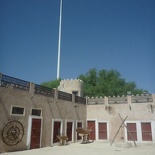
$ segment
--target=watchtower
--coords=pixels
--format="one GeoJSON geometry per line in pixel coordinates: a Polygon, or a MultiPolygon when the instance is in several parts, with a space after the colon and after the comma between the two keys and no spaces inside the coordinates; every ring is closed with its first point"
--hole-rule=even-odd
{"type": "Polygon", "coordinates": [[[76,94],[75,95],[83,97],[83,81],[79,79],[73,79],[75,80],[71,79],[72,80],[66,79],[68,80],[65,79],[60,81],[60,85],[58,86],[58,90],[72,94],[76,94]]]}

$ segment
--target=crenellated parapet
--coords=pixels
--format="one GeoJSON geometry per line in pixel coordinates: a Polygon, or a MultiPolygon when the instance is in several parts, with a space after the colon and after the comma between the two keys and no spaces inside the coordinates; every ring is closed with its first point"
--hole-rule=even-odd
{"type": "Polygon", "coordinates": [[[79,96],[83,96],[83,81],[79,79],[69,79],[71,80],[67,79],[62,80],[60,81],[60,85],[58,86],[58,90],[69,93],[73,94],[72,93],[79,96]]]}
{"type": "Polygon", "coordinates": [[[108,97],[108,104],[123,104],[128,103],[128,99],[127,96],[122,95],[124,96],[119,97],[121,96],[114,97],[116,96],[110,97],[108,97]]]}
{"type": "Polygon", "coordinates": [[[143,103],[154,102],[154,96],[151,94],[144,94],[138,95],[138,94],[136,95],[126,96],[122,95],[124,96],[119,96],[115,97],[117,96],[110,97],[112,96],[106,97],[107,96],[103,97],[93,97],[89,98],[88,96],[87,100],[87,104],[89,105],[96,104],[124,104],[139,103],[143,103]]]}
{"type": "Polygon", "coordinates": [[[101,97],[94,97],[96,98],[92,97],[91,98],[87,97],[87,104],[91,105],[92,104],[105,104],[105,97],[104,99],[101,95],[101,97]]]}
{"type": "Polygon", "coordinates": [[[136,96],[132,96],[131,98],[131,102],[134,103],[144,103],[153,102],[153,95],[148,94],[144,94],[140,95],[137,94],[136,96]]]}
{"type": "MultiPolygon", "coordinates": [[[[86,102],[86,99],[84,98],[83,97],[83,81],[79,79],[65,79],[60,81],[60,85],[58,87],[58,91],[57,91],[54,89],[53,89],[36,84],[26,81],[12,77],[2,74],[0,74],[0,86],[3,87],[9,87],[14,89],[18,89],[23,91],[27,91],[32,94],[35,94],[42,95],[55,98],[62,99],[69,101],[72,101],[72,98],[75,98],[75,101],[78,102],[86,102]]],[[[135,95],[131,95],[123,96],[125,95],[120,96],[116,96],[102,97],[103,96],[97,97],[90,97],[92,98],[87,97],[87,102],[88,105],[99,104],[129,104],[136,103],[134,104],[141,103],[146,103],[155,104],[155,95],[151,94],[149,94],[143,93],[145,94],[138,95],[138,94],[134,96],[135,95]]]]}

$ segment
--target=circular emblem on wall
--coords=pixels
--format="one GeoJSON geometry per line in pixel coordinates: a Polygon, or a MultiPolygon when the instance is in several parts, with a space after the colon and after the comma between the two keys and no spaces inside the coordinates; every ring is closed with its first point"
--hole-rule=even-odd
{"type": "Polygon", "coordinates": [[[20,142],[21,142],[22,139],[24,135],[24,128],[22,124],[23,123],[18,122],[20,121],[14,120],[10,120],[12,121],[7,122],[4,126],[2,130],[1,135],[3,142],[7,145],[12,146],[16,145],[20,142]]]}

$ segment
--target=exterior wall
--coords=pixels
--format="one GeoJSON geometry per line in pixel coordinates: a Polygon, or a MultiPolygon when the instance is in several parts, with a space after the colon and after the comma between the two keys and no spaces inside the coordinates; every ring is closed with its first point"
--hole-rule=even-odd
{"type": "MultiPolygon", "coordinates": [[[[142,142],[141,136],[140,123],[143,122],[149,122],[151,123],[152,131],[152,135],[153,139],[152,142],[155,142],[155,95],[151,95],[151,97],[149,96],[135,96],[131,96],[123,97],[115,98],[117,97],[111,98],[106,97],[104,98],[88,99],[87,112],[87,120],[94,120],[96,123],[96,140],[98,140],[98,122],[107,122],[108,128],[108,140],[106,141],[112,142],[122,122],[121,118],[119,117],[119,113],[123,120],[127,117],[125,123],[130,122],[136,122],[138,126],[137,131],[139,136],[138,141],[138,142],[142,142]],[[135,101],[138,103],[136,103],[131,103],[134,102],[135,98],[136,98],[140,99],[135,101]],[[147,98],[148,102],[142,102],[146,100],[144,99],[147,98]],[[137,101],[141,102],[140,104],[139,102],[137,101]],[[123,102],[124,99],[124,104],[123,102]]],[[[126,126],[122,126],[116,137],[115,141],[118,142],[123,141],[127,141],[127,131],[125,127],[126,126]]]]}
{"type": "MultiPolygon", "coordinates": [[[[75,127],[76,122],[82,120],[83,122],[84,127],[86,123],[86,106],[85,104],[75,103],[75,97],[76,96],[72,95],[72,100],[71,102],[63,100],[58,99],[58,91],[59,90],[55,89],[54,98],[41,95],[38,95],[34,93],[34,85],[36,85],[32,83],[31,82],[29,91],[24,91],[16,89],[15,88],[14,90],[12,86],[4,87],[0,87],[0,119],[1,117],[0,126],[0,130],[2,130],[5,124],[10,120],[17,120],[21,122],[24,127],[24,131],[25,135],[20,143],[14,146],[9,146],[4,143],[3,142],[1,138],[0,141],[0,150],[1,152],[12,151],[16,151],[20,150],[29,149],[30,145],[30,128],[30,121],[33,117],[42,119],[42,126],[41,133],[42,131],[41,140],[41,145],[40,147],[52,146],[53,145],[52,138],[52,131],[53,127],[52,124],[53,120],[62,120],[63,124],[62,125],[62,134],[66,135],[65,134],[66,131],[65,126],[66,120],[72,120],[75,127]],[[23,107],[25,108],[25,112],[24,116],[21,116],[15,115],[16,116],[10,115],[11,105],[23,107]],[[32,116],[31,113],[32,108],[37,109],[41,109],[42,113],[41,117],[37,116],[32,116]]],[[[77,137],[73,136],[73,142],[75,142],[77,137]]],[[[73,135],[75,135],[76,130],[74,127],[74,131],[73,135]]]]}
{"type": "MultiPolygon", "coordinates": [[[[67,134],[67,122],[72,122],[72,138],[70,142],[77,142],[77,135],[76,130],[78,122],[81,122],[83,128],[87,128],[87,121],[91,122],[94,121],[93,124],[95,124],[94,134],[95,140],[104,140],[112,142],[122,122],[121,118],[123,119],[125,124],[131,123],[135,123],[137,128],[137,142],[148,142],[142,140],[142,130],[141,123],[147,122],[151,124],[152,138],[151,142],[155,142],[155,95],[130,96],[114,97],[87,98],[87,99],[79,96],[75,96],[71,91],[77,91],[82,95],[82,81],[76,80],[65,80],[60,83],[59,89],[52,90],[48,88],[24,81],[7,76],[0,74],[1,85],[0,88],[0,133],[2,136],[2,131],[4,127],[9,120],[16,120],[21,122],[24,128],[24,135],[21,142],[14,146],[9,146],[4,143],[2,138],[0,136],[0,152],[17,151],[21,150],[30,149],[31,125],[32,119],[41,119],[41,134],[40,147],[53,146],[58,144],[53,143],[53,138],[54,122],[57,121],[61,122],[60,134],[65,135],[67,134]],[[11,115],[11,107],[16,106],[23,107],[25,110],[24,115],[11,115]],[[31,114],[32,109],[41,109],[41,116],[35,116],[31,114]],[[104,127],[100,128],[100,133],[101,135],[99,139],[99,123],[102,124],[102,123],[107,125],[107,129],[104,127]],[[108,137],[105,139],[101,137],[108,137]]],[[[116,137],[115,142],[123,142],[128,141],[127,134],[128,134],[124,124],[120,129],[116,137]]]]}
{"type": "Polygon", "coordinates": [[[60,83],[60,87],[59,85],[58,90],[72,94],[73,91],[77,91],[78,92],[78,96],[83,96],[83,82],[81,80],[77,79],[73,80],[74,79],[68,80],[69,79],[65,80],[61,80],[60,83]]]}

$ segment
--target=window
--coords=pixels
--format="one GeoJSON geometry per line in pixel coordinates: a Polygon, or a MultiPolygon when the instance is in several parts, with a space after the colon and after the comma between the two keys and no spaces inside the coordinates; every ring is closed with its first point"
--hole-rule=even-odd
{"type": "Polygon", "coordinates": [[[31,115],[40,116],[41,116],[41,110],[39,109],[32,109],[31,115]]]}
{"type": "Polygon", "coordinates": [[[12,106],[11,113],[13,115],[24,115],[25,114],[25,110],[24,107],[12,106]]]}
{"type": "Polygon", "coordinates": [[[143,122],[141,123],[142,137],[142,141],[152,141],[152,132],[151,123],[149,122],[143,122]]]}
{"type": "Polygon", "coordinates": [[[73,94],[76,96],[78,96],[78,91],[72,91],[72,95],[73,94]]]}
{"type": "Polygon", "coordinates": [[[127,137],[128,141],[133,141],[133,140],[137,141],[137,128],[136,123],[127,123],[127,130],[128,128],[127,133],[127,137]],[[132,136],[131,137],[131,135],[132,135],[132,136]]]}

